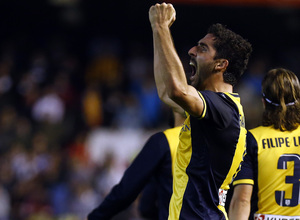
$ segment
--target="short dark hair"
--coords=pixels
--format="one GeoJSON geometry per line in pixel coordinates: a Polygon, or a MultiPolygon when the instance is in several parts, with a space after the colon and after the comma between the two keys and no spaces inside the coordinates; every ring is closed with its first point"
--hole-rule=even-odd
{"type": "Polygon", "coordinates": [[[208,30],[208,34],[213,34],[215,38],[214,42],[214,46],[216,51],[215,59],[221,59],[221,58],[229,60],[229,64],[223,76],[225,82],[230,84],[234,86],[244,72],[247,66],[249,58],[252,52],[252,47],[250,43],[239,35],[230,30],[225,26],[221,24],[217,23],[210,26],[208,30]]]}
{"type": "Polygon", "coordinates": [[[297,77],[292,71],[282,68],[278,68],[274,69],[271,69],[265,76],[262,82],[262,89],[263,97],[265,100],[265,109],[263,115],[262,126],[274,126],[275,129],[279,129],[282,131],[286,130],[291,131],[296,129],[300,123],[300,86],[299,81],[297,77]]]}

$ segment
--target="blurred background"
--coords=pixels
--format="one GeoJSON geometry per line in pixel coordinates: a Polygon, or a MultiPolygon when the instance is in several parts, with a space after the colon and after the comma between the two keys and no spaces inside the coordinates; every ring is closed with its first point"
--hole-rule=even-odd
{"type": "MultiPolygon", "coordinates": [[[[170,110],[158,98],[153,78],[153,60],[152,35],[148,17],[149,7],[157,2],[148,0],[116,1],[88,0],[0,0],[0,213],[0,220],[82,220],[92,209],[98,205],[110,190],[121,178],[125,170],[151,134],[168,127],[170,110]]],[[[267,70],[276,67],[285,67],[300,75],[300,2],[296,0],[181,0],[173,1],[177,14],[177,21],[173,24],[172,29],[175,45],[188,75],[190,70],[188,66],[188,50],[202,38],[211,24],[218,22],[224,24],[250,41],[254,50],[248,68],[239,84],[235,89],[240,94],[245,111],[247,128],[252,128],[260,124],[262,108],[260,93],[260,82],[267,70]]],[[[134,204],[114,219],[140,219],[134,204]]]]}

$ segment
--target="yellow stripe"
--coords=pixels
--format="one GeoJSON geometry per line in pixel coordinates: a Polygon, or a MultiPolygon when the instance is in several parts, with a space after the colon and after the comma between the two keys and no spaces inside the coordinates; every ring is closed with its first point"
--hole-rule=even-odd
{"type": "Polygon", "coordinates": [[[230,184],[237,173],[239,167],[242,160],[243,160],[243,156],[246,149],[246,134],[247,132],[244,126],[245,125],[242,125],[244,119],[243,118],[244,116],[242,107],[239,102],[241,98],[233,96],[229,93],[224,93],[228,96],[235,102],[238,108],[240,116],[240,132],[238,142],[232,162],[230,169],[221,187],[221,189],[229,190],[229,184],[230,184]]]}
{"type": "MultiPolygon", "coordinates": [[[[206,101],[205,100],[201,93],[198,91],[198,93],[203,102],[203,111],[201,115],[201,116],[198,117],[198,119],[201,119],[205,116],[207,109],[206,101]]],[[[186,118],[189,116],[189,113],[185,111],[184,113],[186,118]]]]}
{"type": "Polygon", "coordinates": [[[171,220],[179,219],[180,212],[182,207],[182,201],[186,188],[189,178],[186,173],[186,169],[190,162],[192,153],[191,138],[190,121],[190,117],[188,113],[187,114],[188,116],[183,125],[180,133],[179,144],[177,150],[176,158],[176,162],[174,168],[174,180],[178,180],[173,182],[173,192],[170,203],[169,208],[169,215],[168,219],[171,220]]]}
{"type": "Polygon", "coordinates": [[[218,205],[218,209],[222,211],[226,219],[227,220],[228,220],[227,212],[226,211],[224,206],[218,205]]]}
{"type": "Polygon", "coordinates": [[[172,165],[172,176],[174,173],[174,166],[176,155],[177,149],[179,142],[179,136],[181,128],[181,126],[177,127],[165,130],[163,133],[164,133],[167,139],[169,146],[171,155],[172,165]]]}
{"type": "Polygon", "coordinates": [[[235,180],[233,183],[233,187],[234,186],[241,184],[245,184],[254,185],[254,180],[250,179],[243,179],[239,180],[235,180]]]}
{"type": "Polygon", "coordinates": [[[206,113],[207,107],[206,102],[204,98],[200,92],[198,90],[198,93],[200,97],[203,101],[203,111],[200,117],[199,116],[200,119],[204,117],[206,113]]]}
{"type": "MultiPolygon", "coordinates": [[[[235,152],[230,169],[226,177],[221,186],[221,189],[227,190],[230,188],[229,185],[232,181],[233,179],[236,175],[240,168],[241,161],[243,160],[244,153],[246,149],[246,134],[247,132],[244,126],[245,126],[244,121],[244,116],[242,107],[240,103],[240,98],[238,97],[233,96],[229,93],[224,93],[228,96],[234,101],[238,108],[240,117],[240,132],[238,141],[235,152]]],[[[228,217],[226,211],[224,207],[220,205],[218,205],[218,207],[224,214],[227,220],[228,220],[228,217]]]]}

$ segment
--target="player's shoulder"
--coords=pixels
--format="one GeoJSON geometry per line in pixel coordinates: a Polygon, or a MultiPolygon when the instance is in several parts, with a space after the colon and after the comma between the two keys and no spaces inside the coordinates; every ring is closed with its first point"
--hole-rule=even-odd
{"type": "Polygon", "coordinates": [[[209,90],[205,90],[201,91],[198,91],[198,93],[204,96],[215,97],[220,97],[224,96],[224,93],[216,92],[209,90]]]}
{"type": "Polygon", "coordinates": [[[238,93],[228,92],[217,92],[209,90],[205,90],[201,91],[197,91],[200,93],[204,95],[211,96],[213,96],[223,98],[227,98],[227,96],[231,98],[240,98],[239,94],[238,93]]]}
{"type": "Polygon", "coordinates": [[[249,132],[254,133],[259,132],[263,130],[269,129],[269,127],[263,126],[259,126],[251,129],[249,129],[249,132]]]}
{"type": "Polygon", "coordinates": [[[239,103],[239,99],[238,101],[237,98],[231,95],[231,93],[217,92],[206,90],[202,91],[199,91],[199,94],[201,98],[202,98],[207,105],[216,106],[216,110],[220,110],[224,111],[227,108],[232,108],[232,106],[236,106],[237,103],[239,103]]]}
{"type": "Polygon", "coordinates": [[[250,133],[257,139],[261,137],[263,134],[263,136],[268,135],[273,132],[274,132],[274,128],[273,128],[270,126],[260,126],[253,128],[248,131],[250,133]]]}
{"type": "Polygon", "coordinates": [[[158,154],[162,154],[164,152],[168,152],[169,146],[167,138],[163,131],[161,131],[153,134],[149,137],[144,147],[145,149],[149,149],[154,152],[161,152],[158,154]]]}
{"type": "Polygon", "coordinates": [[[164,131],[161,131],[157,132],[153,134],[149,137],[149,141],[157,141],[163,139],[167,138],[166,137],[164,131]]]}

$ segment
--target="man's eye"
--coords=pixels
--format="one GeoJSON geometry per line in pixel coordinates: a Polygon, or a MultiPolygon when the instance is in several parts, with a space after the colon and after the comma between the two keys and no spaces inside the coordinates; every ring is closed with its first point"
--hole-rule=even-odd
{"type": "Polygon", "coordinates": [[[207,52],[207,48],[205,46],[201,46],[201,51],[205,52],[206,50],[207,52]]]}

